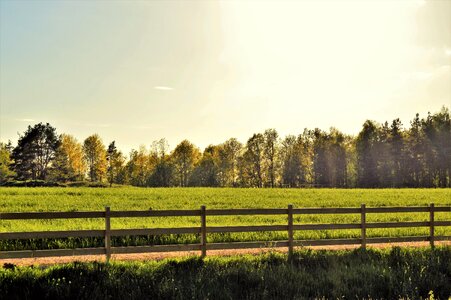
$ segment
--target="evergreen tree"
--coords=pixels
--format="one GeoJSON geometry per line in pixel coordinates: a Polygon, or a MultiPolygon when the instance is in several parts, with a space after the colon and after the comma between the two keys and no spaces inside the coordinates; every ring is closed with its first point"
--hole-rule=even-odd
{"type": "Polygon", "coordinates": [[[57,136],[56,129],[48,123],[44,124],[40,123],[32,127],[28,125],[28,128],[24,135],[19,138],[17,145],[12,152],[13,166],[19,180],[36,179],[46,180],[50,168],[55,156],[56,151],[59,145],[59,140],[57,136]]]}
{"type": "Polygon", "coordinates": [[[357,161],[357,165],[358,187],[379,187],[379,179],[377,175],[377,168],[376,145],[378,138],[378,127],[376,123],[372,121],[368,120],[363,124],[363,128],[358,135],[356,141],[357,161]]]}
{"type": "Polygon", "coordinates": [[[121,152],[117,150],[116,146],[115,145],[115,141],[114,141],[109,144],[107,151],[107,157],[106,157],[108,165],[107,169],[108,179],[110,185],[111,187],[113,183],[121,183],[124,179],[120,177],[123,173],[124,163],[125,160],[121,152]]]}

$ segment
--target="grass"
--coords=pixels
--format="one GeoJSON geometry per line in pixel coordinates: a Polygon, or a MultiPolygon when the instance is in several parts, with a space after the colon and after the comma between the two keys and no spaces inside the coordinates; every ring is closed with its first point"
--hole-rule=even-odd
{"type": "MultiPolygon", "coordinates": [[[[425,206],[433,202],[436,206],[451,205],[451,189],[245,189],[223,188],[144,188],[122,187],[113,188],[0,188],[0,212],[49,211],[103,211],[105,206],[110,206],[112,210],[183,209],[197,209],[202,205],[206,205],[207,209],[220,208],[285,208],[289,203],[297,207],[359,207],[362,202],[368,207],[391,206],[425,206]]],[[[0,221],[0,232],[58,230],[103,229],[104,223],[103,219],[72,219],[68,220],[22,220],[0,221]]],[[[41,249],[54,248],[103,246],[103,239],[72,238],[68,239],[14,240],[0,241],[0,250],[41,249]]],[[[200,226],[199,217],[173,217],[171,218],[114,218],[111,223],[113,229],[126,228],[183,227],[200,226]]],[[[238,225],[256,225],[287,224],[286,216],[219,216],[207,218],[207,224],[211,226],[238,225]]],[[[167,235],[163,236],[121,237],[112,239],[113,246],[128,245],[186,243],[194,243],[199,241],[198,235],[167,235]]],[[[246,241],[255,240],[279,240],[288,238],[286,232],[270,232],[268,233],[244,233],[208,234],[208,242],[246,241]]],[[[360,222],[360,215],[295,215],[294,220],[295,224],[316,223],[331,223],[360,222]]],[[[349,230],[295,231],[295,239],[344,238],[360,237],[360,230],[349,230]]],[[[429,217],[428,213],[409,213],[405,214],[371,214],[367,216],[367,222],[423,221],[427,221],[429,217]]],[[[429,235],[429,228],[402,228],[400,229],[367,229],[368,236],[429,235]]],[[[436,227],[436,235],[451,235],[449,227],[436,227]]],[[[450,220],[449,213],[436,213],[436,220],[450,220]]]]}
{"type": "Polygon", "coordinates": [[[39,267],[22,267],[8,266],[0,270],[0,295],[6,299],[113,299],[306,299],[319,298],[336,299],[340,298],[351,299],[422,299],[429,298],[448,299],[451,294],[451,247],[439,247],[435,249],[407,249],[395,248],[388,250],[321,251],[305,250],[296,251],[292,261],[288,262],[285,254],[273,253],[257,256],[243,256],[201,259],[196,257],[158,261],[136,262],[90,263],[72,263],[45,268],[39,267]]]}

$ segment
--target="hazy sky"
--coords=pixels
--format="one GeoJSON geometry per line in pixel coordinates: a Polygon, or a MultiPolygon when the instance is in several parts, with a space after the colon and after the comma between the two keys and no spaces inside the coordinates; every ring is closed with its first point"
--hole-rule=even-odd
{"type": "Polygon", "coordinates": [[[275,127],[282,136],[301,133],[305,127],[327,129],[334,126],[347,133],[357,134],[366,119],[384,121],[399,117],[407,127],[417,111],[424,117],[428,111],[437,112],[443,104],[451,108],[451,1],[223,1],[12,1],[0,0],[0,140],[17,142],[17,133],[38,122],[50,122],[61,133],[71,133],[81,141],[90,134],[99,133],[106,144],[113,140],[126,152],[164,136],[172,148],[185,137],[202,148],[210,143],[218,144],[233,136],[244,142],[254,133],[275,127]]]}

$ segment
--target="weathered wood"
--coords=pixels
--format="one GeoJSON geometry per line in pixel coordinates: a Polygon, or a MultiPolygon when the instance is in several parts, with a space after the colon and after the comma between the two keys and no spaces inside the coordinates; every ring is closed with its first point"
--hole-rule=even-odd
{"type": "Polygon", "coordinates": [[[219,216],[240,215],[278,215],[287,214],[287,210],[285,209],[213,209],[207,211],[207,215],[210,216],[219,216]]]}
{"type": "Polygon", "coordinates": [[[111,253],[114,254],[138,253],[163,252],[189,251],[197,251],[201,250],[201,244],[176,244],[172,245],[164,245],[144,246],[140,246],[118,247],[111,247],[111,253]]]}
{"type": "MultiPolygon", "coordinates": [[[[86,211],[84,212],[26,212],[0,213],[0,219],[5,220],[34,219],[60,219],[83,218],[104,218],[104,212],[96,211],[86,211]]],[[[155,217],[200,216],[200,210],[146,210],[144,211],[110,211],[110,217],[119,217],[123,218],[134,217],[155,217]]],[[[208,210],[207,215],[211,216],[232,215],[278,215],[287,214],[287,209],[217,209],[217,210],[208,210]]],[[[360,208],[299,208],[293,210],[293,214],[346,214],[361,213],[360,208]]],[[[414,212],[430,212],[430,207],[374,207],[365,209],[367,213],[391,213],[414,212]]],[[[451,207],[447,206],[441,207],[434,207],[434,212],[451,212],[451,207]]]]}
{"type": "Polygon", "coordinates": [[[288,241],[258,241],[256,242],[241,242],[219,243],[210,243],[207,245],[207,249],[210,250],[218,250],[235,249],[258,248],[268,248],[283,247],[287,247],[288,245],[288,241]]]}
{"type": "Polygon", "coordinates": [[[293,220],[293,205],[291,204],[289,205],[288,206],[288,255],[290,259],[292,258],[293,254],[293,243],[294,239],[293,220]]]}
{"type": "Polygon", "coordinates": [[[440,226],[451,226],[451,221],[434,221],[434,223],[433,223],[435,227],[440,226]]]}
{"type": "Polygon", "coordinates": [[[393,243],[410,242],[427,241],[429,240],[429,236],[409,236],[405,237],[379,237],[367,238],[367,244],[384,243],[393,243]]]}
{"type": "MultiPolygon", "coordinates": [[[[409,206],[407,207],[376,207],[366,208],[368,214],[369,213],[405,213],[424,212],[428,212],[430,211],[430,207],[426,206],[420,207],[409,206]]],[[[441,207],[435,207],[434,210],[436,212],[451,212],[451,207],[447,206],[443,206],[441,207]]]]}
{"type": "Polygon", "coordinates": [[[366,228],[392,228],[411,227],[427,227],[429,226],[429,222],[379,222],[375,223],[366,223],[366,228]]]}
{"type": "Polygon", "coordinates": [[[90,212],[28,212],[6,213],[0,213],[0,220],[9,220],[30,219],[61,219],[84,218],[104,218],[104,212],[92,211],[90,212]]]}
{"type": "Polygon", "coordinates": [[[110,215],[110,207],[105,207],[105,249],[106,261],[108,262],[111,256],[111,241],[110,232],[111,228],[110,215]]]}
{"type": "Polygon", "coordinates": [[[364,250],[366,247],[366,206],[365,204],[361,204],[361,241],[361,246],[364,250]]]}
{"type": "Polygon", "coordinates": [[[426,212],[430,211],[428,207],[415,207],[411,206],[413,207],[376,207],[366,208],[367,213],[403,213],[422,212],[426,212]]]}
{"type": "Polygon", "coordinates": [[[64,249],[40,250],[32,250],[10,251],[0,251],[0,259],[26,258],[46,257],[59,256],[68,256],[91,255],[105,255],[105,248],[86,248],[64,249]]]}
{"type": "Polygon", "coordinates": [[[207,255],[207,235],[206,216],[206,208],[205,206],[201,206],[201,256],[204,257],[207,255]]]}
{"type": "Polygon", "coordinates": [[[433,248],[435,241],[449,241],[451,236],[435,236],[434,230],[436,226],[451,226],[451,221],[435,221],[434,212],[451,212],[451,207],[435,207],[433,203],[428,207],[389,207],[367,208],[363,203],[361,208],[310,208],[294,209],[290,204],[287,209],[227,209],[206,211],[205,206],[198,210],[128,211],[111,212],[108,206],[104,212],[36,212],[14,213],[0,213],[0,219],[4,220],[27,219],[60,219],[83,218],[105,218],[105,230],[38,231],[34,232],[16,232],[0,233],[0,240],[14,239],[85,237],[105,237],[105,248],[99,248],[10,251],[0,251],[0,259],[11,258],[39,257],[56,256],[105,254],[108,260],[112,253],[132,253],[178,251],[196,251],[201,250],[202,256],[206,255],[207,250],[220,249],[232,249],[270,247],[288,247],[290,256],[294,246],[337,245],[360,244],[364,247],[368,244],[380,243],[401,242],[429,241],[433,248]],[[178,216],[201,216],[201,227],[134,229],[123,229],[111,230],[111,217],[175,217],[178,216]],[[146,235],[177,234],[200,234],[202,243],[194,245],[168,245],[125,247],[111,247],[111,236],[146,235]],[[279,215],[288,213],[288,225],[239,226],[207,227],[206,222],[206,215],[218,216],[229,215],[279,215]],[[230,232],[284,231],[288,230],[288,241],[265,241],[207,244],[206,233],[230,232]],[[361,224],[293,224],[293,216],[295,214],[338,214],[361,213],[361,224]],[[300,240],[294,241],[294,230],[323,230],[346,229],[360,229],[362,238],[356,239],[300,240]],[[366,223],[366,213],[391,213],[393,212],[430,212],[429,222],[394,222],[366,223]],[[426,227],[430,227],[430,236],[396,237],[382,237],[366,238],[366,228],[426,227]]]}
{"type": "Polygon", "coordinates": [[[361,209],[357,208],[296,208],[298,209],[293,209],[293,213],[296,214],[350,214],[359,213],[361,209]]]}
{"type": "Polygon", "coordinates": [[[200,216],[201,213],[200,210],[148,210],[144,211],[112,211],[111,213],[111,217],[119,217],[123,218],[134,217],[170,217],[193,216],[200,216]]]}
{"type": "Polygon", "coordinates": [[[206,229],[207,233],[217,233],[238,232],[255,232],[276,231],[287,231],[287,226],[285,225],[259,225],[255,226],[215,226],[207,227],[206,229]]]}
{"type": "Polygon", "coordinates": [[[294,225],[293,228],[295,230],[330,230],[349,229],[359,229],[361,228],[361,224],[347,223],[343,224],[310,224],[294,225]]]}
{"type": "Polygon", "coordinates": [[[435,207],[434,205],[434,212],[451,212],[451,206],[439,207],[435,207]]]}
{"type": "Polygon", "coordinates": [[[430,245],[433,249],[434,247],[434,236],[435,232],[434,227],[434,203],[431,203],[430,206],[430,221],[429,219],[430,227],[430,245]]]}
{"type": "Polygon", "coordinates": [[[110,236],[121,236],[142,235],[152,235],[175,234],[197,234],[201,232],[201,229],[198,227],[182,227],[178,228],[154,228],[132,229],[114,229],[110,231],[110,236]]]}
{"type": "Polygon", "coordinates": [[[79,237],[104,237],[104,230],[72,230],[70,231],[44,231],[22,232],[16,232],[0,233],[0,240],[15,239],[19,239],[52,238],[56,238],[79,237]]]}
{"type": "Polygon", "coordinates": [[[322,239],[320,240],[295,240],[294,243],[295,246],[318,246],[337,245],[346,245],[361,244],[361,239],[322,239]]]}

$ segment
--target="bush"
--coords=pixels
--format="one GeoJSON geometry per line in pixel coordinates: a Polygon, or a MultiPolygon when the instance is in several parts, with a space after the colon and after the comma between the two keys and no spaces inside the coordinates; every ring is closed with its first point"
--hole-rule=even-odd
{"type": "Polygon", "coordinates": [[[67,186],[65,184],[51,181],[37,180],[29,180],[25,181],[8,181],[1,184],[1,186],[10,187],[63,187],[67,186]]]}
{"type": "Polygon", "coordinates": [[[96,187],[105,188],[109,186],[109,184],[101,182],[96,182],[80,181],[77,181],[73,182],[69,182],[65,184],[69,187],[96,187]]]}

